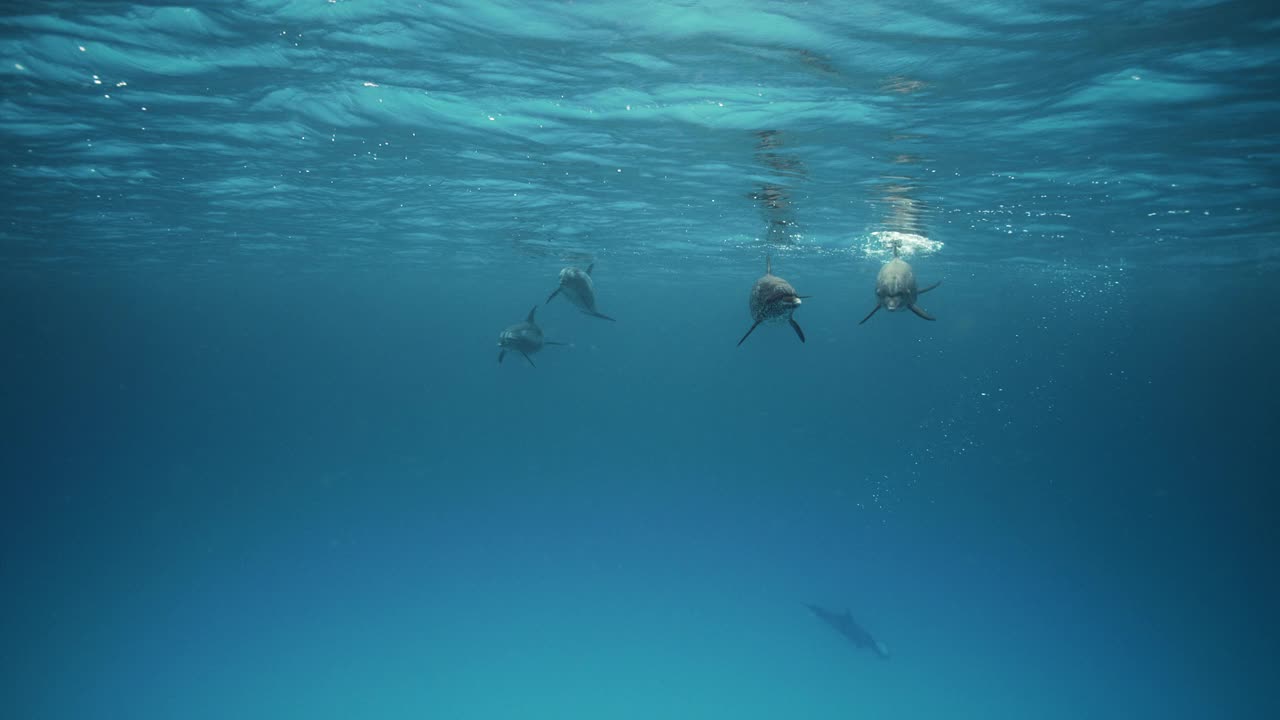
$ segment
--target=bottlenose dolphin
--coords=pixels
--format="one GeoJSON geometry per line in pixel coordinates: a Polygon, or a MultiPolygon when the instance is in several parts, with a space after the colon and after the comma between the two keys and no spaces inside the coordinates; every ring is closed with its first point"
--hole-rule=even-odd
{"type": "Polygon", "coordinates": [[[793,316],[794,311],[801,303],[801,299],[810,296],[799,296],[789,283],[771,273],[771,258],[767,257],[766,264],[766,274],[756,281],[749,296],[749,311],[754,323],[739,341],[738,346],[762,323],[772,323],[787,320],[801,341],[805,342],[805,336],[801,328],[793,316]]]}
{"type": "Polygon", "coordinates": [[[877,276],[876,287],[877,304],[873,309],[859,324],[863,324],[882,307],[892,312],[907,308],[925,320],[934,321],[933,317],[916,304],[918,296],[940,286],[940,281],[923,289],[917,290],[917,283],[911,266],[899,257],[895,246],[893,259],[883,265],[877,276]]]}
{"type": "Polygon", "coordinates": [[[574,267],[566,267],[561,270],[559,276],[559,287],[551,293],[546,302],[547,304],[559,294],[561,294],[584,313],[605,320],[614,321],[614,319],[597,311],[594,286],[591,275],[594,264],[590,264],[585,271],[574,267]]]}
{"type": "Polygon", "coordinates": [[[564,343],[545,340],[542,331],[535,321],[536,304],[528,314],[524,322],[507,327],[499,336],[498,345],[501,349],[498,355],[498,361],[501,365],[507,351],[518,352],[523,355],[530,365],[536,367],[530,356],[541,350],[544,345],[566,345],[564,343]]]}
{"type": "Polygon", "coordinates": [[[850,612],[846,609],[842,615],[811,604],[804,603],[816,616],[843,636],[856,647],[860,649],[871,648],[881,659],[888,659],[890,654],[887,646],[873,638],[870,633],[853,620],[850,612]]]}

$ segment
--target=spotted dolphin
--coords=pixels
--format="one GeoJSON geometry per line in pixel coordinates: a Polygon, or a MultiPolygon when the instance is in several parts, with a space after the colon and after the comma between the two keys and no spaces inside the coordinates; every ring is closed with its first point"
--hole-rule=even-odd
{"type": "Polygon", "coordinates": [[[497,361],[501,364],[507,352],[517,352],[524,356],[531,366],[535,366],[530,356],[541,350],[544,345],[566,345],[564,343],[545,340],[544,335],[540,327],[535,322],[536,304],[529,312],[525,321],[508,327],[499,336],[498,345],[500,349],[497,361]]]}
{"type": "Polygon", "coordinates": [[[566,267],[561,270],[559,276],[559,287],[551,293],[546,302],[547,304],[558,295],[562,295],[585,314],[611,321],[615,319],[597,311],[594,285],[591,275],[594,264],[590,264],[585,271],[575,267],[566,267]]]}
{"type": "Polygon", "coordinates": [[[755,282],[749,297],[749,310],[753,323],[738,343],[739,347],[760,324],[780,322],[785,319],[791,326],[802,343],[806,341],[804,332],[793,316],[794,311],[802,304],[801,300],[810,296],[799,296],[788,282],[772,274],[771,269],[771,258],[766,258],[766,273],[755,282]]]}
{"type": "Polygon", "coordinates": [[[869,632],[855,621],[847,609],[841,614],[805,602],[806,607],[817,617],[844,637],[858,649],[871,648],[881,659],[888,659],[890,655],[889,650],[885,644],[873,638],[869,632]]]}
{"type": "Polygon", "coordinates": [[[938,287],[941,281],[919,290],[911,266],[899,257],[895,246],[893,259],[883,265],[876,278],[876,290],[877,304],[859,324],[863,324],[882,307],[891,312],[908,309],[923,319],[931,321],[936,319],[917,304],[918,296],[938,287]]]}

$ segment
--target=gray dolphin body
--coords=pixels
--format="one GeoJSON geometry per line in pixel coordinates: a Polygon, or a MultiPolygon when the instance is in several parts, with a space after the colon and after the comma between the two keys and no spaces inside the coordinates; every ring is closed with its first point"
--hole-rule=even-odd
{"type": "Polygon", "coordinates": [[[873,309],[859,324],[864,323],[882,307],[891,312],[908,309],[925,320],[934,321],[933,317],[917,305],[918,296],[940,286],[940,281],[923,289],[918,289],[914,273],[910,265],[895,254],[894,258],[883,265],[877,276],[876,283],[877,304],[873,309]]]}
{"type": "Polygon", "coordinates": [[[564,345],[564,343],[545,340],[542,330],[535,322],[536,304],[530,311],[524,322],[507,327],[499,336],[498,345],[500,349],[497,361],[501,364],[507,352],[517,352],[523,355],[530,365],[536,367],[530,356],[541,350],[544,345],[564,345]]]}
{"type": "Polygon", "coordinates": [[[805,342],[805,334],[793,316],[794,311],[802,304],[801,299],[809,296],[799,296],[789,283],[771,273],[771,258],[766,259],[766,274],[757,280],[752,289],[749,298],[749,312],[754,322],[738,343],[739,347],[761,323],[774,323],[787,320],[802,343],[805,342]]]}
{"type": "Polygon", "coordinates": [[[873,638],[870,633],[853,620],[851,614],[847,609],[842,615],[811,604],[805,603],[806,607],[817,617],[844,637],[857,648],[862,649],[871,648],[881,659],[888,659],[890,654],[887,646],[873,638]]]}
{"type": "Polygon", "coordinates": [[[547,304],[558,295],[562,295],[583,312],[594,317],[614,321],[614,319],[597,311],[594,285],[591,275],[593,264],[587,267],[585,271],[575,267],[567,267],[561,270],[559,276],[560,286],[547,297],[547,304]]]}

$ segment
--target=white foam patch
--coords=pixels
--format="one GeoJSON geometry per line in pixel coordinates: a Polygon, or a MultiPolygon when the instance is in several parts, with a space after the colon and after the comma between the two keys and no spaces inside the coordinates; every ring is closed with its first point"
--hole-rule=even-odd
{"type": "Polygon", "coordinates": [[[894,249],[897,248],[899,256],[905,258],[916,256],[925,256],[935,254],[943,248],[944,243],[918,234],[895,231],[875,231],[868,234],[858,246],[864,256],[886,260],[894,257],[894,249]]]}

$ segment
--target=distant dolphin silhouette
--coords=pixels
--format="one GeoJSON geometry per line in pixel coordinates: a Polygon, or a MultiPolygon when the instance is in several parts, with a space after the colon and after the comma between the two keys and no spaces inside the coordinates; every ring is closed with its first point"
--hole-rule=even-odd
{"type": "Polygon", "coordinates": [[[860,649],[871,648],[881,659],[888,659],[890,654],[887,646],[873,638],[869,632],[853,620],[850,612],[846,609],[842,615],[811,604],[805,603],[806,607],[816,616],[843,636],[856,647],[860,649]]]}

